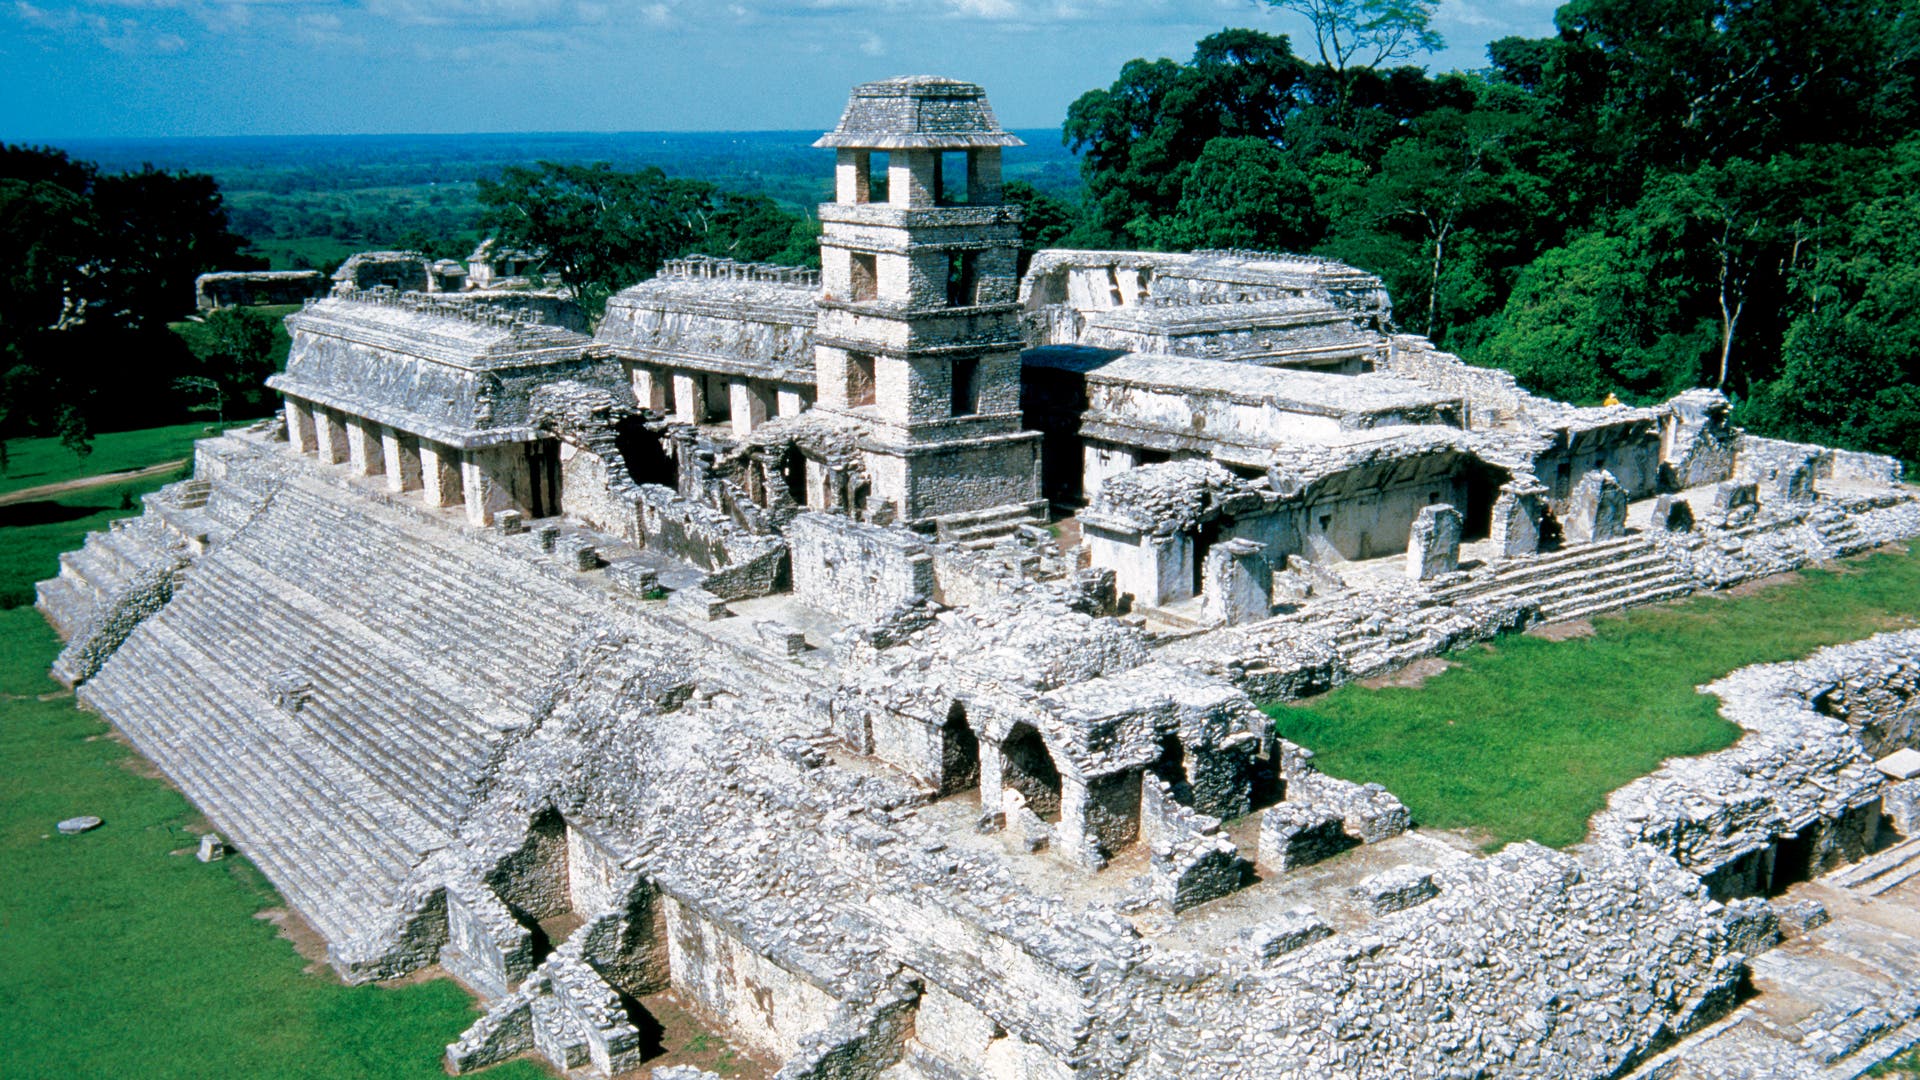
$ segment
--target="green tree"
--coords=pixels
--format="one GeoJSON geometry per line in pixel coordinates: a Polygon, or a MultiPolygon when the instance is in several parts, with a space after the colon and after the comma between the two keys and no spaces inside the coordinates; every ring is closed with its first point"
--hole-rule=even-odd
{"type": "Polygon", "coordinates": [[[707,209],[712,186],[700,182],[670,179],[658,167],[623,173],[604,163],[576,166],[543,161],[535,168],[508,166],[498,180],[480,180],[477,197],[485,209],[483,221],[501,241],[522,248],[546,250],[550,264],[589,310],[597,315],[613,292],[651,276],[664,260],[683,253],[694,238],[699,214],[707,209]]]}
{"type": "Polygon", "coordinates": [[[1315,44],[1323,66],[1332,74],[1338,96],[1337,104],[1344,107],[1351,101],[1352,69],[1375,69],[1387,64],[1444,48],[1444,39],[1429,26],[1437,4],[1431,0],[1265,0],[1270,7],[1291,11],[1306,18],[1313,28],[1315,44]]]}
{"type": "Polygon", "coordinates": [[[195,350],[196,370],[175,380],[172,387],[189,400],[188,412],[214,414],[218,423],[225,424],[231,405],[251,409],[264,406],[267,395],[263,381],[274,372],[274,332],[271,318],[250,308],[221,308],[206,316],[202,345],[195,350]]]}
{"type": "Polygon", "coordinates": [[[1640,398],[1663,398],[1695,384],[1703,354],[1712,347],[1713,324],[1689,318],[1658,255],[1623,237],[1595,233],[1578,237],[1566,246],[1546,252],[1523,271],[1507,303],[1501,327],[1482,350],[1486,359],[1512,372],[1523,385],[1539,394],[1575,401],[1596,402],[1611,393],[1640,398]]]}
{"type": "Polygon", "coordinates": [[[1128,230],[1153,247],[1165,250],[1239,247],[1307,251],[1325,234],[1326,222],[1319,214],[1308,177],[1287,154],[1266,140],[1253,137],[1221,137],[1208,142],[1183,182],[1180,200],[1170,215],[1144,217],[1129,223],[1128,230]]]}

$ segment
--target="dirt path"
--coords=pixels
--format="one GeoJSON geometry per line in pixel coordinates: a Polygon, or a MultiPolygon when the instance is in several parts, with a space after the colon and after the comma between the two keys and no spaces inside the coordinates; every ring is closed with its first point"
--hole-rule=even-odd
{"type": "Polygon", "coordinates": [[[99,476],[78,478],[62,482],[26,488],[0,495],[0,505],[36,501],[75,491],[98,487],[120,482],[135,481],[163,475],[186,464],[188,459],[182,458],[135,470],[127,470],[99,476]]]}

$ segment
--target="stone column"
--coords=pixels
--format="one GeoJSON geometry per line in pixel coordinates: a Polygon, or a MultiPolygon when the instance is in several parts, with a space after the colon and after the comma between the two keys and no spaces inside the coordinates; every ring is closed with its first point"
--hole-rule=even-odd
{"type": "Polygon", "coordinates": [[[353,475],[365,477],[381,475],[386,471],[382,457],[381,426],[360,417],[347,417],[346,430],[350,468],[353,475]]]}
{"type": "Polygon", "coordinates": [[[782,388],[777,389],[776,396],[777,415],[782,418],[794,417],[799,415],[806,409],[806,402],[801,391],[796,388],[782,388]]]}
{"type": "Polygon", "coordinates": [[[672,376],[674,419],[689,423],[702,423],[706,413],[704,378],[698,373],[675,372],[672,376]]]}
{"type": "Polygon", "coordinates": [[[309,403],[290,397],[285,399],[284,408],[290,449],[297,454],[308,454],[316,452],[318,445],[315,428],[314,411],[309,403]]]}
{"type": "Polygon", "coordinates": [[[729,398],[732,433],[738,437],[745,437],[767,420],[768,404],[764,389],[743,379],[736,379],[729,382],[729,398]]]}
{"type": "Polygon", "coordinates": [[[318,457],[323,464],[336,465],[347,462],[349,454],[348,439],[343,416],[333,409],[317,405],[313,412],[315,422],[318,457]]]}
{"type": "Polygon", "coordinates": [[[455,505],[464,501],[460,463],[460,452],[444,445],[422,439],[419,444],[423,496],[427,506],[442,507],[455,505]]]}
{"type": "Polygon", "coordinates": [[[1604,470],[1596,470],[1585,475],[1571,494],[1563,527],[1565,539],[1571,543],[1585,543],[1605,541],[1624,535],[1628,500],[1624,490],[1610,473],[1604,470]]]}
{"type": "Polygon", "coordinates": [[[998,743],[982,738],[979,745],[980,765],[980,783],[979,790],[983,817],[1001,815],[1004,811],[1002,797],[1004,789],[1004,760],[998,743]]]}
{"type": "Polygon", "coordinates": [[[494,482],[487,472],[479,451],[467,451],[460,456],[460,475],[468,523],[475,527],[484,527],[492,523],[494,482]]]}
{"type": "Polygon", "coordinates": [[[1422,508],[1411,526],[1407,551],[1407,572],[1410,579],[1420,581],[1455,572],[1458,567],[1462,517],[1452,506],[1436,503],[1422,508]]]}
{"type": "Polygon", "coordinates": [[[1544,510],[1543,498],[1546,490],[1537,484],[1527,485],[1510,484],[1504,486],[1491,511],[1489,538],[1502,558],[1536,554],[1539,548],[1540,526],[1544,510]]]}
{"type": "Polygon", "coordinates": [[[668,411],[667,393],[668,383],[659,370],[649,366],[637,365],[630,372],[635,402],[640,407],[663,413],[668,411]]]}
{"type": "Polygon", "coordinates": [[[422,464],[419,443],[414,437],[389,428],[382,428],[382,455],[385,463],[387,490],[397,493],[420,489],[422,485],[422,464]]]}
{"type": "Polygon", "coordinates": [[[1266,545],[1248,539],[1236,538],[1215,544],[1208,552],[1204,569],[1203,613],[1208,620],[1232,625],[1266,618],[1272,611],[1272,570],[1264,556],[1266,545]]]}

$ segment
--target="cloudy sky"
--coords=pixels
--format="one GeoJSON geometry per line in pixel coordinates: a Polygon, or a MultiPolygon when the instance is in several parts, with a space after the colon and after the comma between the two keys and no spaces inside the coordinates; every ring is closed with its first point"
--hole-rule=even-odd
{"type": "MultiPolygon", "coordinates": [[[[1292,33],[1298,50],[1311,51],[1304,25],[1258,0],[347,0],[0,0],[0,142],[83,137],[408,132],[808,129],[832,126],[850,83],[898,74],[937,72],[985,84],[1004,123],[1018,127],[1057,127],[1069,102],[1087,88],[1109,84],[1124,61],[1137,56],[1186,58],[1196,39],[1229,24],[1292,33]]],[[[1550,34],[1554,0],[1443,0],[1435,23],[1449,47],[1427,61],[1436,70],[1482,66],[1486,41],[1510,34],[1550,34]]]]}

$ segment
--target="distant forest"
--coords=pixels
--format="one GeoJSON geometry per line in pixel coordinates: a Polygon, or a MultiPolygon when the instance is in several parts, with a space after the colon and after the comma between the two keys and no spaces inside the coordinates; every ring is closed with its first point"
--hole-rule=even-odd
{"type": "MultiPolygon", "coordinates": [[[[1250,247],[1324,254],[1382,275],[1393,294],[1397,323],[1479,364],[1507,368],[1533,391],[1580,402],[1652,402],[1696,384],[1724,388],[1752,431],[1920,458],[1920,0],[1577,0],[1558,9],[1554,37],[1494,41],[1483,71],[1432,75],[1408,63],[1436,44],[1423,0],[1267,0],[1317,20],[1307,40],[1228,29],[1199,41],[1189,60],[1134,60],[1073,103],[1059,131],[1023,131],[1029,147],[1009,154],[1010,196],[1025,207],[1027,247],[1250,247]]],[[[191,312],[190,271],[264,265],[329,269],[354,250],[405,246],[459,259],[490,229],[554,250],[561,276],[591,302],[649,273],[661,258],[696,250],[794,262],[810,259],[813,205],[827,196],[831,173],[810,132],[203,139],[69,144],[63,153],[8,147],[0,156],[0,240],[11,290],[0,301],[0,436],[165,422],[184,410],[255,404],[239,383],[256,378],[261,358],[209,355],[207,341],[260,342],[257,326],[163,340],[167,321],[191,312]],[[580,209],[613,205],[602,222],[580,209]]]]}

